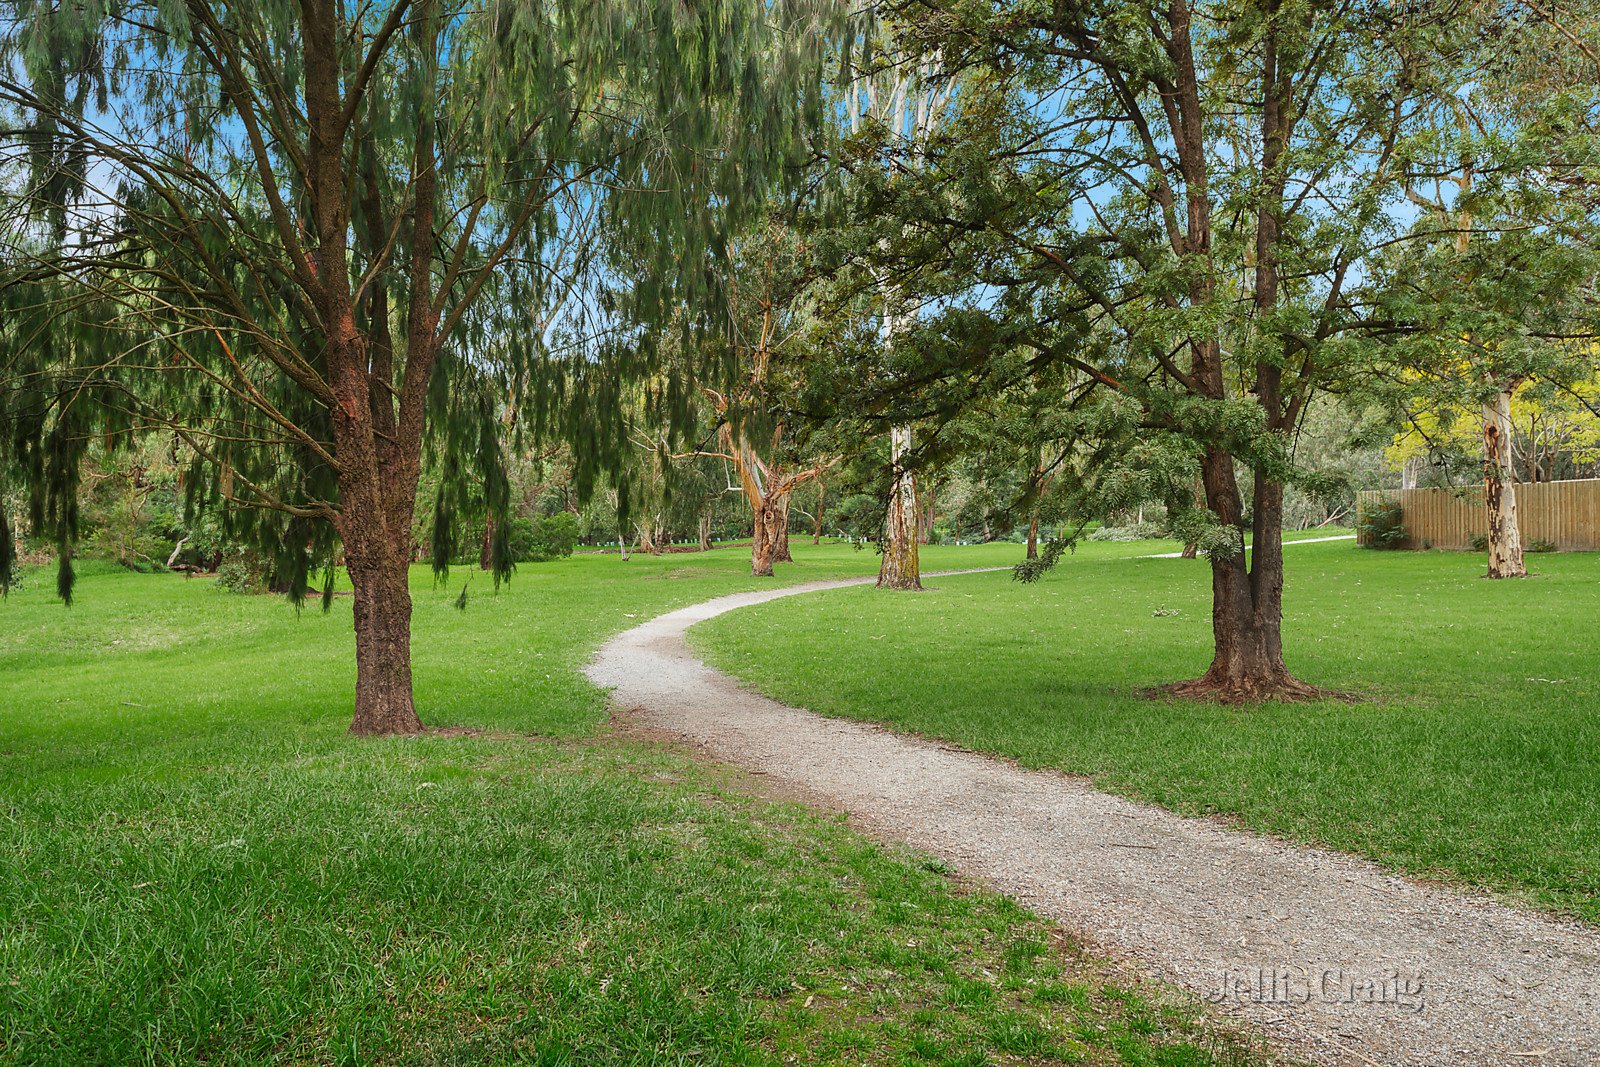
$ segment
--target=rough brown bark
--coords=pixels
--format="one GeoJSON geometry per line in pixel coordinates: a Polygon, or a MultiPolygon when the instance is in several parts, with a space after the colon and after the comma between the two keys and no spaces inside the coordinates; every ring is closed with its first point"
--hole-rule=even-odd
{"type": "MultiPolygon", "coordinates": [[[[321,0],[303,4],[305,117],[309,125],[307,178],[315,247],[294,270],[314,302],[324,340],[339,490],[336,522],[353,588],[358,671],[351,734],[412,734],[424,729],[414,705],[410,659],[411,604],[408,581],[412,518],[420,472],[425,399],[438,352],[440,321],[433,299],[434,216],[438,186],[432,114],[418,117],[409,242],[398,257],[409,277],[404,374],[397,387],[386,282],[378,277],[363,303],[357,301],[345,264],[352,230],[349,208],[354,193],[373,209],[370,179],[377,162],[369,145],[357,152],[363,188],[356,190],[345,150],[351,133],[341,92],[334,4],[321,0]]],[[[431,4],[426,4],[416,24],[420,49],[434,51],[439,27],[431,4]]],[[[368,218],[355,235],[371,249],[382,239],[376,219],[368,218]]]]}
{"type": "Polygon", "coordinates": [[[708,551],[712,548],[710,535],[711,519],[709,513],[702,513],[699,519],[698,546],[701,551],[708,551]]]}
{"type": "MultiPolygon", "coordinates": [[[[1305,699],[1318,696],[1321,691],[1294,677],[1285,666],[1281,639],[1283,564],[1281,525],[1283,490],[1282,484],[1258,475],[1251,532],[1252,550],[1248,557],[1242,550],[1229,556],[1212,554],[1214,659],[1203,677],[1157,690],[1166,694],[1231,703],[1305,699]]],[[[1208,501],[1225,525],[1238,527],[1242,510],[1232,454],[1215,446],[1206,450],[1202,468],[1208,501]]]]}
{"type": "Polygon", "coordinates": [[[408,571],[407,561],[392,559],[392,553],[383,553],[380,559],[353,559],[347,548],[347,559],[355,592],[354,602],[357,666],[355,713],[349,733],[360,735],[411,734],[422,732],[424,728],[414,706],[410,652],[410,626],[412,607],[407,583],[408,571]]]}
{"type": "Polygon", "coordinates": [[[903,464],[911,446],[911,430],[905,426],[891,429],[891,458],[894,482],[886,524],[878,587],[897,590],[921,590],[917,530],[918,524],[915,473],[903,464]]]}
{"type": "MultiPolygon", "coordinates": [[[[1153,690],[1158,694],[1231,703],[1309,699],[1323,694],[1320,690],[1294,677],[1285,666],[1281,639],[1283,564],[1281,527],[1283,484],[1257,474],[1249,556],[1242,552],[1212,555],[1214,657],[1203,677],[1153,690]]],[[[1225,526],[1242,529],[1242,500],[1234,471],[1234,456],[1224,448],[1213,446],[1205,450],[1201,472],[1208,504],[1225,526]]]]}
{"type": "Polygon", "coordinates": [[[330,364],[343,371],[335,381],[341,400],[332,422],[341,465],[338,528],[353,589],[357,661],[355,707],[350,732],[359,735],[420,733],[424,728],[414,706],[410,660],[409,534],[419,468],[398,456],[380,458],[380,448],[393,447],[372,432],[372,407],[367,401],[367,381],[361,370],[361,340],[351,331],[341,352],[330,354],[330,364]]]}
{"type": "Polygon", "coordinates": [[[480,556],[479,565],[481,570],[490,571],[493,565],[493,553],[494,521],[492,515],[486,514],[484,531],[480,547],[480,556]]]}

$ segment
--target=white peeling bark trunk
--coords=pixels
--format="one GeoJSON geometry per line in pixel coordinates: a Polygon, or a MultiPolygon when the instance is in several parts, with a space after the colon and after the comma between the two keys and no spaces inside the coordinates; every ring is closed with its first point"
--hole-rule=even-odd
{"type": "Polygon", "coordinates": [[[1500,388],[1492,400],[1483,405],[1484,477],[1484,495],[1488,524],[1487,536],[1488,548],[1487,576],[1491,578],[1526,577],[1526,572],[1516,504],[1515,479],[1511,453],[1511,388],[1500,388]]]}
{"type": "Polygon", "coordinates": [[[909,427],[893,427],[890,436],[893,485],[887,519],[878,587],[902,590],[921,590],[918,545],[918,518],[915,473],[903,464],[911,449],[911,431],[909,427]]]}

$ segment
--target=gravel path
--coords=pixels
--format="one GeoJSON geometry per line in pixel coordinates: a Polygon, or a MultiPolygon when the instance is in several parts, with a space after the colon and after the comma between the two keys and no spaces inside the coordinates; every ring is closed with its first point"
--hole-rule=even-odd
{"type": "MultiPolygon", "coordinates": [[[[1358,535],[1350,534],[1309,538],[1284,540],[1282,544],[1285,548],[1297,545],[1317,544],[1321,543],[1356,540],[1358,535]]],[[[1141,556],[1134,558],[1155,559],[1181,558],[1184,553],[1178,552],[1159,553],[1141,556]]],[[[1253,546],[1248,544],[1244,546],[1244,551],[1251,551],[1253,546]]]]}
{"type": "Polygon", "coordinates": [[[981,878],[1094,944],[1251,1022],[1281,1049],[1319,1063],[1442,1066],[1515,1064],[1584,1067],[1600,1064],[1600,932],[1438,887],[1418,884],[1344,854],[1297,846],[1099,793],[1084,782],[790,707],[754,694],[696,659],[683,640],[690,625],[731,610],[781,597],[862,583],[856,579],[725,596],[657,618],[615,637],[600,649],[587,674],[652,728],[692,741],[713,756],[837,804],[873,831],[943,857],[965,874],[981,878]]]}

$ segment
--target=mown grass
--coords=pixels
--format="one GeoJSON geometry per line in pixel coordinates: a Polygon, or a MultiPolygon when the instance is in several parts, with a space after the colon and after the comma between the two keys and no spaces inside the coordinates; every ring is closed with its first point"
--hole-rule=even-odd
{"type": "MultiPolygon", "coordinates": [[[[1475,554],[1369,552],[1343,542],[1290,548],[1287,558],[1285,642],[1290,669],[1315,684],[1355,693],[1359,700],[1238,708],[1140,699],[1134,690],[1201,674],[1209,661],[1209,576],[1204,562],[1079,554],[1036,585],[1019,585],[1004,574],[942,578],[925,594],[896,596],[860,588],[780,601],[713,619],[692,635],[713,661],[777,697],[828,714],[870,720],[1093,779],[1102,788],[1158,803],[1185,814],[1225,813],[1249,827],[1364,854],[1398,870],[1483,888],[1600,923],[1600,586],[1600,555],[1530,555],[1531,580],[1490,583],[1475,554]]],[[[1126,556],[1158,548],[1120,545],[1126,556]]]]}
{"type": "MultiPolygon", "coordinates": [[[[451,608],[464,574],[439,591],[416,572],[416,686],[425,719],[484,732],[400,740],[346,738],[353,679],[348,599],[297,616],[278,599],[230,595],[206,581],[88,569],[70,611],[50,601],[48,576],[34,574],[0,611],[0,1061],[34,1064],[208,1063],[496,1064],[1085,1062],[1172,1065],[1250,1062],[1253,1056],[1162,990],[1129,988],[1008,900],[959,885],[924,858],[872,844],[833,819],[752,798],[684,757],[607,734],[603,698],[577,672],[597,641],[642,617],[755,583],[739,551],[658,558],[591,557],[525,569],[496,597],[479,577],[465,614],[451,608]]],[[[784,569],[788,580],[872,572],[876,557],[844,548],[797,546],[807,563],[784,569]]],[[[1006,549],[932,551],[967,566],[1015,557],[1006,549]]]]}

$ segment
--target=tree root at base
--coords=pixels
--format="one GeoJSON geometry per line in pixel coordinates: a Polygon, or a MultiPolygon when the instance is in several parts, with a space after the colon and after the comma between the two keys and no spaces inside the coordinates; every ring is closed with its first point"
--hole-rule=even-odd
{"type": "Polygon", "coordinates": [[[1327,699],[1353,702],[1358,697],[1342,691],[1315,686],[1300,680],[1284,671],[1263,678],[1235,679],[1215,677],[1209,674],[1198,678],[1138,690],[1137,695],[1150,699],[1165,699],[1233,705],[1245,705],[1272,702],[1301,702],[1327,699]]]}

